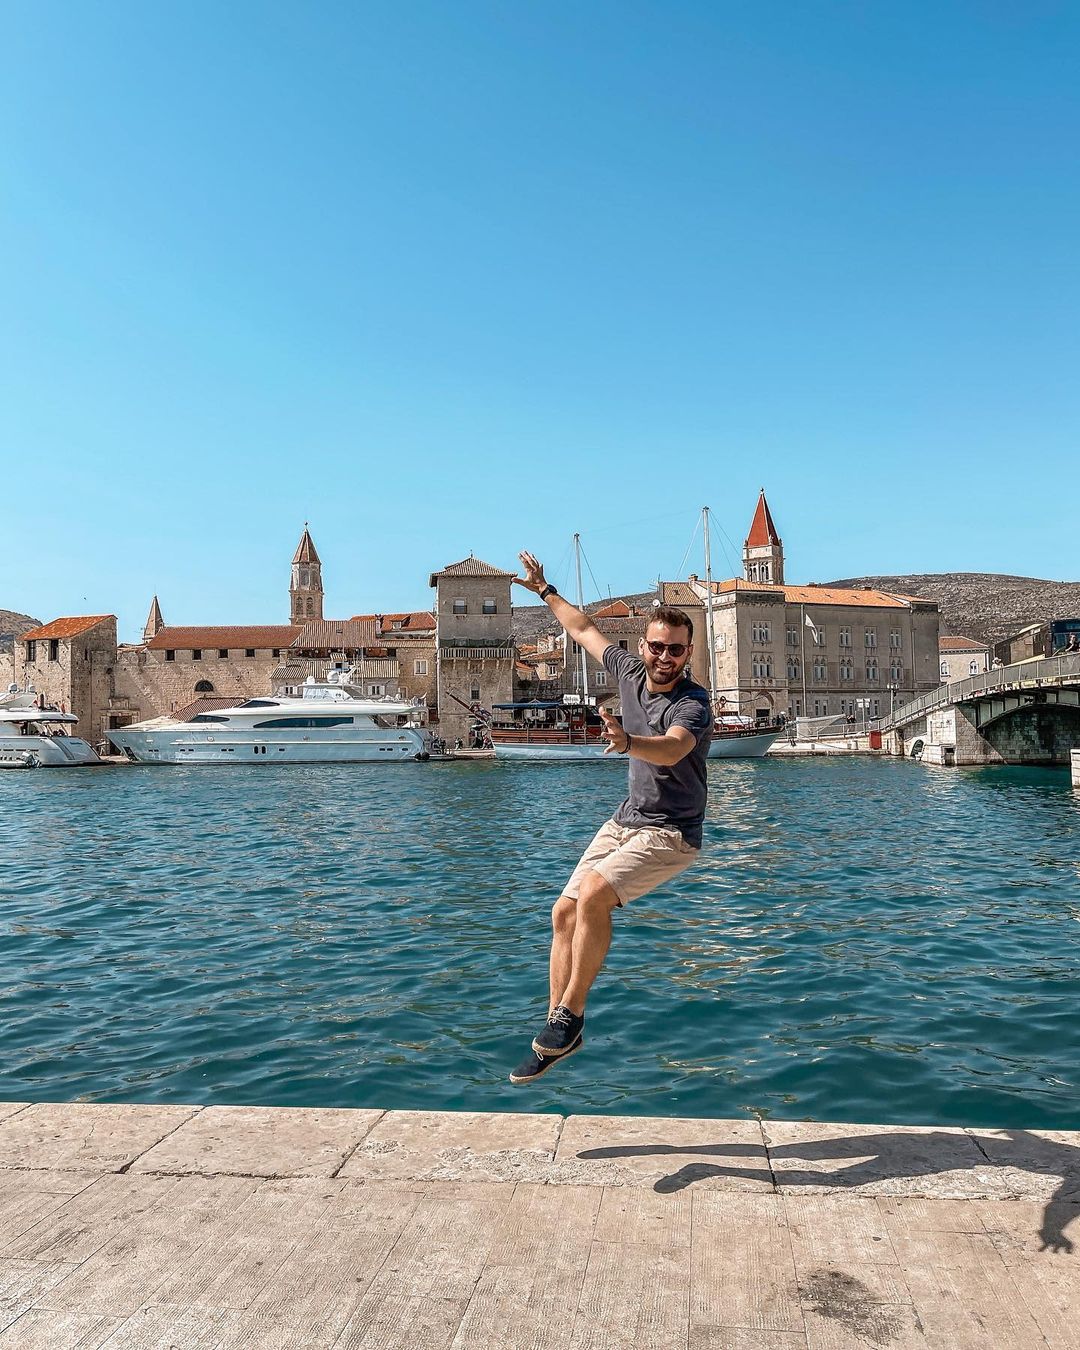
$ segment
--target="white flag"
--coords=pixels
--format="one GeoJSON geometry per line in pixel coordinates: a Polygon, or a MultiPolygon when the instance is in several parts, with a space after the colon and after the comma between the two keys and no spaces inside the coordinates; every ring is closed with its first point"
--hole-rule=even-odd
{"type": "Polygon", "coordinates": [[[805,624],[807,626],[811,629],[814,638],[815,644],[819,644],[819,636],[818,631],[811,617],[808,614],[804,616],[805,624]]]}

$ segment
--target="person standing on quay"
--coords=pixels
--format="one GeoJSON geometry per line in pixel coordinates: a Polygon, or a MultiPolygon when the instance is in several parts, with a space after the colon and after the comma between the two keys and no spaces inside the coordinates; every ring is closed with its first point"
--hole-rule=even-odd
{"type": "Polygon", "coordinates": [[[699,858],[707,793],[706,764],[712,721],[708,692],[689,675],[694,624],[682,610],[654,608],[634,655],[609,641],[583,612],[565,600],[545,578],[542,565],[529,552],[519,554],[525,575],[514,580],[543,599],[567,634],[618,679],[622,722],[601,709],[609,753],[624,754],[629,758],[629,795],[591,841],[553,908],[548,1020],[533,1041],[529,1057],[510,1074],[512,1084],[529,1084],[582,1047],[586,997],[604,962],[611,940],[613,911],[682,873],[699,858]]]}

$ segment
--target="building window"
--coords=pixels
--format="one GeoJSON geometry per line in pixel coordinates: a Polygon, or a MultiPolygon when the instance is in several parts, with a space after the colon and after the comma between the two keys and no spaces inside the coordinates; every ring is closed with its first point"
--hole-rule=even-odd
{"type": "Polygon", "coordinates": [[[165,660],[170,662],[175,660],[175,650],[170,649],[165,651],[165,660]]]}
{"type": "Polygon", "coordinates": [[[787,625],[786,630],[786,645],[794,648],[798,647],[798,629],[796,625],[787,625]]]}
{"type": "Polygon", "coordinates": [[[595,673],[594,680],[596,687],[606,687],[607,683],[607,673],[605,669],[600,669],[595,673]]]}
{"type": "Polygon", "coordinates": [[[229,655],[229,649],[218,649],[218,655],[219,659],[227,659],[229,655]]]}
{"type": "MultiPolygon", "coordinates": [[[[256,654],[255,649],[245,649],[245,658],[254,658],[256,654]]],[[[279,652],[275,651],[273,656],[277,657],[279,652]]]]}
{"type": "Polygon", "coordinates": [[[797,659],[789,656],[787,663],[787,677],[789,681],[798,681],[800,668],[797,659]]]}
{"type": "Polygon", "coordinates": [[[755,653],[752,657],[752,675],[757,678],[771,678],[773,673],[771,655],[767,653],[755,653]]]}
{"type": "Polygon", "coordinates": [[[573,689],[579,689],[581,684],[581,674],[580,669],[575,668],[572,672],[571,677],[571,681],[573,689]]]}
{"type": "Polygon", "coordinates": [[[852,644],[851,631],[850,627],[841,627],[839,630],[839,646],[842,648],[851,648],[852,644]]]}
{"type": "Polygon", "coordinates": [[[497,604],[495,599],[490,597],[482,599],[482,614],[487,615],[493,615],[497,613],[497,604]]]}
{"type": "Polygon", "coordinates": [[[214,686],[209,680],[199,680],[194,687],[195,694],[212,694],[214,691],[214,686]]]}
{"type": "Polygon", "coordinates": [[[59,639],[49,639],[48,658],[51,663],[59,660],[59,639]]]}
{"type": "Polygon", "coordinates": [[[890,680],[898,684],[903,682],[903,667],[901,663],[894,660],[890,667],[890,680]]]}
{"type": "Polygon", "coordinates": [[[969,675],[976,675],[980,673],[978,660],[971,660],[969,663],[969,675]]]}
{"type": "Polygon", "coordinates": [[[368,687],[369,696],[374,697],[381,697],[385,692],[385,686],[382,684],[370,684],[368,687]]]}
{"type": "Polygon", "coordinates": [[[760,621],[756,621],[752,623],[752,639],[754,642],[767,643],[771,642],[771,626],[768,622],[760,621]]]}
{"type": "Polygon", "coordinates": [[[201,661],[202,657],[202,649],[192,649],[192,661],[201,661]]]}
{"type": "Polygon", "coordinates": [[[624,639],[620,639],[618,642],[618,645],[622,650],[627,651],[628,649],[628,640],[624,639]]]}
{"type": "Polygon", "coordinates": [[[827,663],[822,657],[814,660],[813,673],[813,677],[816,682],[826,682],[828,677],[828,672],[827,663]]]}
{"type": "Polygon", "coordinates": [[[425,676],[428,674],[428,662],[426,659],[425,660],[418,659],[414,661],[414,674],[425,676]]]}
{"type": "Polygon", "coordinates": [[[839,661],[839,677],[841,681],[848,682],[852,680],[853,676],[853,658],[849,657],[841,657],[839,661]]]}
{"type": "Polygon", "coordinates": [[[878,665],[875,657],[868,657],[866,661],[865,670],[867,682],[877,682],[878,678],[878,665]]]}
{"type": "MultiPolygon", "coordinates": [[[[279,659],[281,655],[281,649],[272,649],[272,655],[274,659],[279,659]]],[[[251,656],[255,656],[255,651],[256,650],[252,649],[247,653],[251,656]]]]}
{"type": "Polygon", "coordinates": [[[942,677],[948,677],[950,672],[948,663],[946,660],[942,660],[940,664],[940,673],[942,677]]]}
{"type": "Polygon", "coordinates": [[[902,634],[900,629],[890,629],[890,647],[894,650],[899,650],[902,645],[902,634]]]}
{"type": "Polygon", "coordinates": [[[821,647],[825,646],[826,634],[826,627],[824,624],[816,625],[816,630],[813,634],[813,641],[816,646],[821,647]]]}
{"type": "Polygon", "coordinates": [[[32,663],[36,661],[36,641],[32,640],[26,642],[26,659],[28,663],[32,663]]]}
{"type": "Polygon", "coordinates": [[[479,701],[481,697],[481,689],[479,685],[472,685],[470,689],[470,701],[475,703],[479,701]]]}
{"type": "Polygon", "coordinates": [[[877,644],[877,632],[876,628],[867,627],[864,631],[864,646],[868,649],[876,648],[877,644]]]}
{"type": "Polygon", "coordinates": [[[465,616],[468,612],[467,600],[463,598],[457,598],[452,601],[452,612],[454,616],[465,616]]]}
{"type": "Polygon", "coordinates": [[[579,655],[581,648],[578,642],[574,640],[571,640],[571,654],[575,656],[579,655]]]}

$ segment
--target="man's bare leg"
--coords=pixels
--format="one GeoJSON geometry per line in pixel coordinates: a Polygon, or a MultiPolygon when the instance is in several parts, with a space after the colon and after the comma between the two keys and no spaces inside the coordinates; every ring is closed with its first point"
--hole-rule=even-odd
{"type": "Polygon", "coordinates": [[[583,1016],[588,993],[601,969],[610,945],[612,930],[612,910],[619,905],[617,894],[597,873],[591,872],[584,879],[580,888],[571,945],[572,958],[570,977],[557,1001],[577,1016],[583,1016]]]}
{"type": "Polygon", "coordinates": [[[552,908],[552,924],[553,932],[549,968],[549,1015],[560,1002],[564,991],[570,982],[572,969],[572,944],[576,924],[577,902],[568,896],[562,895],[552,908]]]}

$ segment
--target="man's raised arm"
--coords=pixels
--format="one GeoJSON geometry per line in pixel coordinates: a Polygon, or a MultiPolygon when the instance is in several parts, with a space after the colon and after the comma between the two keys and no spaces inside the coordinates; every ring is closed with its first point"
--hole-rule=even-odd
{"type": "Polygon", "coordinates": [[[583,612],[560,595],[545,578],[542,564],[531,554],[523,551],[519,555],[525,575],[514,577],[517,584],[537,594],[547,605],[556,619],[571,637],[599,662],[603,661],[605,650],[611,645],[609,641],[583,612]]]}

